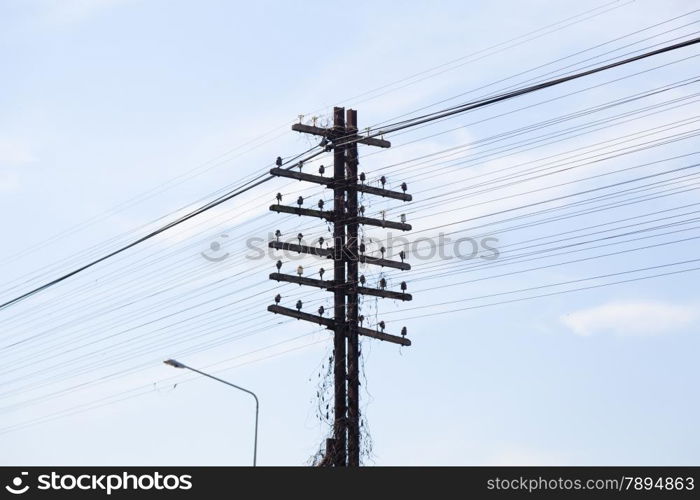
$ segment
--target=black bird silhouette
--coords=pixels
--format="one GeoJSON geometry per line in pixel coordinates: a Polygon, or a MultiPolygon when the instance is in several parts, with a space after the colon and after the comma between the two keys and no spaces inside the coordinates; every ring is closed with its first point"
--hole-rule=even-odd
{"type": "Polygon", "coordinates": [[[406,182],[404,182],[401,184],[401,188],[404,193],[407,191],[407,186],[406,182]]]}
{"type": "Polygon", "coordinates": [[[401,330],[401,334],[404,338],[407,334],[407,329],[404,325],[404,328],[403,326],[401,330]]]}
{"type": "Polygon", "coordinates": [[[362,172],[361,174],[360,172],[359,178],[362,183],[364,183],[366,179],[366,176],[364,172],[362,172]]]}
{"type": "Polygon", "coordinates": [[[380,181],[382,185],[382,187],[384,187],[387,181],[387,180],[385,176],[381,176],[380,181]]]}
{"type": "Polygon", "coordinates": [[[364,243],[360,243],[359,248],[360,253],[364,254],[366,249],[366,248],[364,243]]]}
{"type": "Polygon", "coordinates": [[[386,248],[382,246],[380,249],[381,255],[382,253],[382,258],[383,258],[386,251],[386,248]]]}
{"type": "Polygon", "coordinates": [[[364,205],[362,205],[359,207],[359,211],[361,215],[364,215],[365,211],[365,209],[364,205]]]}
{"type": "Polygon", "coordinates": [[[281,271],[282,264],[281,260],[278,260],[276,263],[276,267],[279,273],[280,269],[281,271]]]}
{"type": "Polygon", "coordinates": [[[278,167],[282,166],[282,158],[278,156],[276,160],[276,166],[278,166],[278,167]]]}
{"type": "Polygon", "coordinates": [[[380,321],[378,325],[380,328],[383,333],[385,328],[385,323],[384,321],[380,321]]]}
{"type": "Polygon", "coordinates": [[[358,318],[360,325],[361,327],[364,320],[364,316],[363,315],[359,315],[358,318]]]}
{"type": "Polygon", "coordinates": [[[360,275],[359,280],[362,285],[364,285],[366,283],[366,279],[364,275],[360,275]]]}
{"type": "Polygon", "coordinates": [[[325,272],[325,269],[321,267],[319,270],[319,275],[322,280],[323,278],[323,276],[325,272]]]}
{"type": "Polygon", "coordinates": [[[296,304],[296,309],[300,311],[303,305],[302,301],[300,300],[298,300],[296,304]]]}
{"type": "Polygon", "coordinates": [[[385,278],[381,278],[379,282],[379,285],[381,289],[385,289],[387,284],[386,280],[385,278]]]}
{"type": "Polygon", "coordinates": [[[303,204],[304,200],[302,196],[299,196],[297,200],[297,204],[298,204],[300,208],[303,204]]]}
{"type": "Polygon", "coordinates": [[[303,235],[302,233],[298,233],[297,238],[299,242],[300,245],[301,243],[302,238],[303,240],[303,235]]]}
{"type": "Polygon", "coordinates": [[[279,241],[279,237],[280,238],[282,234],[280,230],[278,228],[275,232],[276,240],[279,241]]]}
{"type": "Polygon", "coordinates": [[[276,196],[277,203],[278,203],[279,205],[282,200],[282,194],[278,192],[276,196]]]}
{"type": "Polygon", "coordinates": [[[407,288],[407,283],[404,281],[402,281],[400,285],[401,290],[405,292],[407,288]]]}
{"type": "Polygon", "coordinates": [[[404,261],[405,257],[406,256],[405,251],[401,250],[399,253],[399,256],[402,262],[404,261]]]}
{"type": "Polygon", "coordinates": [[[322,199],[318,201],[318,206],[320,210],[323,210],[324,205],[324,201],[322,199]]]}
{"type": "Polygon", "coordinates": [[[281,299],[281,295],[279,294],[277,294],[274,298],[276,304],[280,304],[279,303],[281,299]]]}
{"type": "Polygon", "coordinates": [[[320,175],[323,176],[325,171],[325,169],[324,165],[320,165],[319,170],[318,170],[320,175]]]}
{"type": "Polygon", "coordinates": [[[324,242],[325,241],[323,237],[319,237],[318,243],[319,241],[319,246],[322,247],[324,242]]]}
{"type": "Polygon", "coordinates": [[[323,316],[323,315],[325,311],[324,307],[322,306],[320,306],[318,310],[319,315],[322,316],[323,316]]]}

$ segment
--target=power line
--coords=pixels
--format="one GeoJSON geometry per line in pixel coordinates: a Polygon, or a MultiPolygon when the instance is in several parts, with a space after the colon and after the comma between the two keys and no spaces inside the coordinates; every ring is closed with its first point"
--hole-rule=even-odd
{"type": "MultiPolygon", "coordinates": [[[[548,88],[577,79],[647,58],[694,45],[700,42],[700,36],[691,39],[582,72],[541,83],[475,102],[467,103],[426,115],[421,116],[393,124],[373,134],[369,134],[365,139],[374,138],[471,110],[548,88]]],[[[250,190],[259,185],[272,179],[268,174],[262,174],[248,182],[245,186],[233,191],[146,235],[112,252],[32,290],[10,300],[0,305],[1,310],[59,283],[77,274],[156,236],[167,230],[233,198],[250,190]]],[[[335,141],[334,147],[345,146],[356,143],[364,138],[352,139],[346,136],[335,141]]],[[[297,165],[323,153],[323,150],[295,163],[297,165]]],[[[294,160],[303,155],[298,155],[294,160]]]]}
{"type": "MultiPolygon", "coordinates": [[[[267,174],[261,174],[239,188],[228,193],[181,217],[147,234],[128,244],[70,272],[32,290],[10,300],[0,305],[0,310],[4,309],[29,297],[61,282],[112,257],[117,255],[174,227],[188,220],[246,192],[274,178],[267,174]]],[[[307,157],[288,168],[293,168],[295,166],[323,153],[323,150],[307,157]]],[[[293,159],[285,163],[296,160],[300,155],[293,159]]]]}

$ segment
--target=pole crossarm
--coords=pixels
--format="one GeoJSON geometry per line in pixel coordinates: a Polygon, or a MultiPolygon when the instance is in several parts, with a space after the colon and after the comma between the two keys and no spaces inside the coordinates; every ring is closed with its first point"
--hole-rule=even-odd
{"type": "Polygon", "coordinates": [[[311,286],[323,289],[332,289],[336,283],[332,280],[325,280],[309,278],[279,273],[271,273],[268,279],[293,283],[301,285],[311,286]]]}
{"type": "Polygon", "coordinates": [[[413,227],[409,224],[405,223],[372,218],[364,217],[356,217],[356,222],[359,224],[375,226],[384,228],[395,229],[403,231],[410,231],[413,227]]]}
{"type": "MultiPolygon", "coordinates": [[[[328,177],[280,168],[272,168],[269,173],[274,176],[289,178],[328,186],[329,187],[347,187],[348,183],[344,180],[336,181],[332,178],[328,177]]],[[[389,190],[365,184],[356,184],[355,189],[359,192],[408,202],[412,201],[412,195],[402,192],[389,190]]]]}
{"type": "Polygon", "coordinates": [[[267,309],[268,311],[297,319],[321,325],[332,330],[336,325],[335,320],[318,315],[303,312],[277,305],[269,305],[267,309]]]}
{"type": "Polygon", "coordinates": [[[376,339],[408,347],[412,345],[411,340],[405,337],[388,334],[375,330],[359,327],[358,330],[359,335],[376,339]]]}
{"type": "Polygon", "coordinates": [[[279,250],[284,250],[313,255],[321,257],[333,258],[335,254],[335,250],[332,248],[310,247],[309,246],[277,241],[270,241],[267,247],[279,250]]]}
{"type": "Polygon", "coordinates": [[[402,292],[398,292],[378,289],[365,287],[357,287],[357,293],[365,295],[377,296],[377,297],[393,299],[405,301],[411,301],[413,295],[402,292]]]}
{"type": "Polygon", "coordinates": [[[363,184],[357,184],[356,188],[358,192],[362,192],[368,194],[370,194],[382,197],[390,198],[408,202],[412,201],[412,195],[406,193],[394,191],[376,187],[363,184]]]}
{"type": "MultiPolygon", "coordinates": [[[[282,168],[272,168],[270,171],[270,175],[294,179],[328,186],[329,187],[333,187],[336,183],[333,178],[325,177],[318,175],[284,169],[282,168]]],[[[336,184],[341,185],[344,183],[340,182],[336,184]]]]}
{"type": "Polygon", "coordinates": [[[399,262],[381,258],[363,255],[359,255],[359,262],[367,264],[377,265],[381,267],[386,267],[393,268],[406,271],[411,269],[410,264],[403,262],[399,262]]]}
{"type": "Polygon", "coordinates": [[[300,215],[315,217],[331,221],[335,220],[334,219],[333,213],[329,211],[324,211],[312,209],[307,209],[295,207],[280,205],[272,205],[269,207],[270,211],[276,212],[297,215],[302,216],[300,215]]]}
{"type": "MultiPolygon", "coordinates": [[[[350,135],[342,136],[342,145],[357,143],[384,148],[389,148],[392,144],[388,141],[371,137],[364,137],[354,134],[356,135],[350,135]]],[[[292,130],[313,135],[325,137],[331,140],[337,135],[336,130],[299,123],[292,125],[292,130]]]]}
{"type": "MultiPolygon", "coordinates": [[[[332,330],[335,329],[338,324],[334,319],[322,317],[323,316],[303,312],[277,305],[269,305],[267,309],[270,312],[317,324],[332,330]]],[[[363,336],[374,338],[380,340],[405,346],[410,346],[411,342],[409,338],[384,333],[376,330],[365,328],[358,328],[358,333],[363,336]]]]}
{"type": "MultiPolygon", "coordinates": [[[[280,282],[280,281],[299,284],[300,285],[310,286],[322,289],[332,290],[335,286],[334,280],[324,280],[286,274],[280,273],[270,273],[269,279],[280,282]]],[[[391,299],[406,301],[412,301],[412,295],[404,292],[400,292],[364,287],[357,287],[357,293],[391,299]]]]}

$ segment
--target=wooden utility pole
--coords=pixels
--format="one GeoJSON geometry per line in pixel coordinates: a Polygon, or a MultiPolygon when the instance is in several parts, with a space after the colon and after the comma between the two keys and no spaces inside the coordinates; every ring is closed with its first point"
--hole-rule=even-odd
{"type": "MultiPolygon", "coordinates": [[[[360,421],[359,398],[359,341],[358,334],[359,320],[358,295],[357,288],[359,284],[358,261],[359,254],[358,227],[357,217],[358,213],[358,197],[356,188],[358,172],[358,150],[356,142],[352,142],[346,148],[347,211],[347,248],[348,252],[347,273],[347,318],[348,330],[347,334],[348,406],[348,466],[360,466],[360,421]]],[[[349,109],[347,113],[347,134],[353,136],[357,135],[357,111],[349,109]]]]}
{"type": "MultiPolygon", "coordinates": [[[[342,250],[345,245],[345,191],[343,183],[337,182],[334,187],[333,207],[334,217],[333,240],[335,249],[334,256],[334,317],[336,321],[334,331],[334,404],[335,411],[334,422],[334,465],[343,466],[347,465],[346,446],[347,433],[346,368],[346,344],[345,340],[347,324],[344,320],[346,316],[345,301],[346,288],[345,275],[345,256],[342,250]]],[[[333,177],[336,182],[345,178],[345,158],[346,146],[333,145],[333,177]]],[[[343,109],[336,107],[334,111],[333,133],[330,140],[346,136],[346,130],[343,109]]]]}
{"type": "Polygon", "coordinates": [[[357,115],[356,110],[348,110],[346,119],[343,108],[335,107],[333,128],[323,128],[301,123],[292,126],[293,130],[323,137],[323,146],[333,151],[333,178],[302,172],[302,164],[297,164],[299,171],[281,167],[281,161],[270,171],[272,175],[325,185],[334,191],[333,211],[310,209],[299,207],[281,205],[281,195],[270,210],[282,213],[315,217],[333,223],[333,248],[314,247],[275,240],[268,243],[271,248],[296,252],[333,260],[334,268],[332,280],[310,278],[277,272],[270,274],[270,279],[315,287],[334,292],[333,319],[301,311],[301,301],[297,305],[297,310],[275,304],[268,307],[271,312],[322,325],[334,332],[334,414],[333,437],[327,440],[325,456],[320,464],[328,466],[360,466],[359,355],[359,335],[407,346],[412,344],[403,331],[401,336],[384,333],[383,325],[380,330],[361,327],[359,319],[359,296],[366,295],[407,301],[413,297],[404,290],[396,291],[360,286],[359,265],[375,265],[409,271],[410,265],[403,261],[399,262],[364,254],[358,233],[359,224],[408,231],[412,227],[407,223],[365,217],[358,208],[358,192],[411,202],[411,195],[405,193],[405,183],[402,192],[393,191],[371,185],[358,182],[358,144],[388,148],[390,143],[382,139],[358,136],[357,115]]]}

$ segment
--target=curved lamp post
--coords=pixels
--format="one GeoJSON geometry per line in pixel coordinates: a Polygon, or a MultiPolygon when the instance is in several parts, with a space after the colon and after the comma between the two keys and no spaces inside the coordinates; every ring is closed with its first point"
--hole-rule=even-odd
{"type": "Polygon", "coordinates": [[[251,391],[239,386],[219,378],[196,369],[179,362],[173,359],[164,360],[164,363],[173,367],[183,369],[187,369],[194,372],[240,390],[249,394],[255,399],[256,408],[255,411],[255,426],[254,443],[253,466],[256,466],[257,460],[257,449],[258,427],[259,405],[258,397],[251,391]]]}

